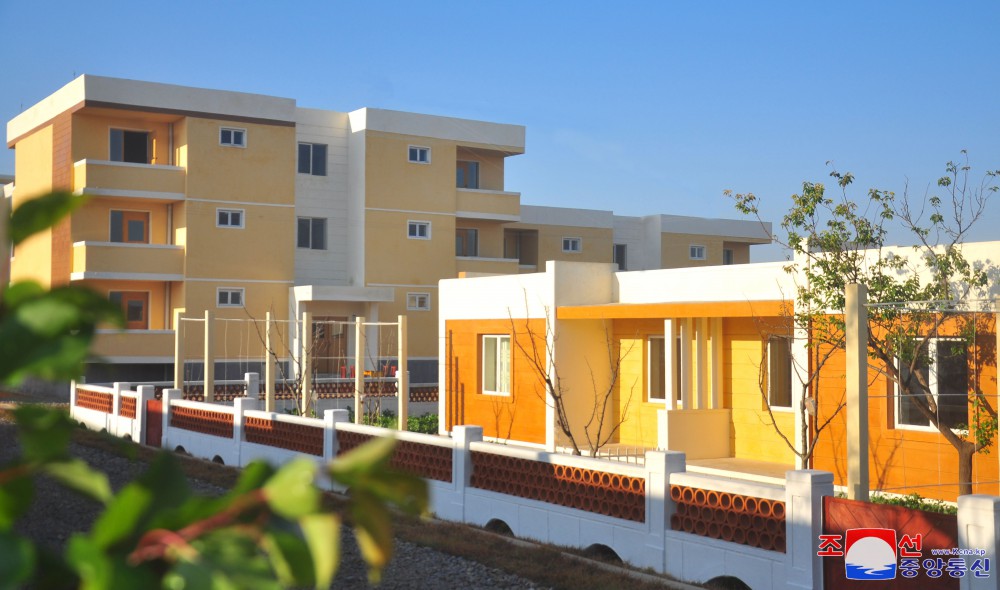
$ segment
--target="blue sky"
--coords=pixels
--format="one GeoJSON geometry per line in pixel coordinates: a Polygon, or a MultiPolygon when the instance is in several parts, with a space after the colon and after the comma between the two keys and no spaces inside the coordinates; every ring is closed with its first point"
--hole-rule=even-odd
{"type": "MultiPolygon", "coordinates": [[[[907,181],[914,196],[921,197],[964,148],[975,170],[1000,169],[1000,50],[994,25],[1000,21],[999,2],[743,2],[294,2],[181,1],[162,3],[1,0],[0,21],[6,24],[0,59],[4,91],[0,93],[0,115],[6,121],[82,73],[293,97],[300,106],[344,110],[368,106],[520,124],[527,126],[527,153],[508,160],[507,189],[522,192],[523,203],[608,209],[627,215],[662,213],[716,217],[738,217],[722,190],[752,191],[764,199],[763,215],[777,222],[804,180],[826,182],[830,162],[857,177],[854,193],[861,200],[870,186],[902,192],[907,181]]],[[[994,202],[973,239],[1000,239],[1000,203],[994,202]]],[[[0,172],[13,173],[13,150],[0,154],[0,172]]],[[[780,257],[778,249],[758,249],[757,260],[780,257]]]]}

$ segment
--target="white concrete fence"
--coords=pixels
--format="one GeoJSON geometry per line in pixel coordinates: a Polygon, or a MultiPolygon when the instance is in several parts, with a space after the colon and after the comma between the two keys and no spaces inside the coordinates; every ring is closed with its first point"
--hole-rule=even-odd
{"type": "MultiPolygon", "coordinates": [[[[687,472],[683,452],[647,451],[643,466],[483,442],[481,426],[456,426],[450,437],[397,431],[348,423],[346,410],[326,410],[321,419],[258,411],[260,400],[238,397],[231,406],[182,400],[180,390],[168,389],[162,394],[161,447],[239,467],[259,458],[277,465],[299,456],[309,456],[322,465],[372,437],[395,436],[398,441],[392,464],[427,479],[432,510],[438,518],[482,526],[504,523],[515,536],[571,547],[607,546],[626,562],[700,584],[723,576],[736,577],[754,589],[823,588],[823,560],[817,553],[822,526],[823,496],[834,495],[832,473],[810,470],[788,471],[785,487],[687,472]]],[[[153,399],[153,387],[142,385],[133,391],[121,383],[109,388],[75,384],[71,396],[72,417],[90,427],[143,442],[151,425],[144,422],[146,402],[153,399]]],[[[971,505],[976,514],[964,514],[960,501],[958,522],[999,522],[1000,498],[980,496],[971,505]]],[[[959,534],[961,544],[974,543],[996,562],[996,534],[959,534]]],[[[998,588],[996,572],[989,579],[962,579],[962,588],[998,588]]],[[[333,489],[329,481],[319,481],[320,486],[333,489]]]]}

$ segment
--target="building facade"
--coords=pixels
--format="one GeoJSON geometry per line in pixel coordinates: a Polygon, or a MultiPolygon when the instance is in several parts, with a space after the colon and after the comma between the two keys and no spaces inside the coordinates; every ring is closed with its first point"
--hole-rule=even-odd
{"type": "MultiPolygon", "coordinates": [[[[603,211],[521,205],[521,193],[509,191],[505,181],[505,159],[525,153],[525,127],[368,108],[344,112],[299,107],[292,99],[83,75],[8,122],[8,147],[16,150],[15,183],[4,188],[11,207],[51,190],[69,190],[88,200],[69,219],[19,246],[11,259],[11,280],[34,279],[47,286],[72,282],[89,285],[123,306],[126,330],[101,330],[94,350],[104,360],[87,371],[89,380],[167,380],[172,371],[176,313],[195,320],[210,310],[217,320],[263,319],[268,313],[281,323],[309,311],[317,321],[394,320],[399,314],[408,316],[410,365],[414,383],[437,380],[439,280],[463,276],[536,272],[549,260],[605,262],[630,270],[749,262],[749,246],[769,242],[768,229],[757,223],[658,215],[627,217],[603,211]]],[[[245,330],[215,337],[216,376],[238,375],[251,366],[245,330]]],[[[322,335],[333,359],[353,346],[351,330],[334,330],[322,335]]],[[[186,351],[196,359],[204,340],[184,333],[186,351]]],[[[320,373],[338,374],[343,360],[315,367],[320,373]]],[[[289,324],[289,342],[298,337],[289,324]]]]}

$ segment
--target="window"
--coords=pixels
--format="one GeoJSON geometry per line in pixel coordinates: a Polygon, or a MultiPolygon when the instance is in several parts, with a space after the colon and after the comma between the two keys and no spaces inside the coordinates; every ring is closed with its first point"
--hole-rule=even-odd
{"type": "Polygon", "coordinates": [[[323,144],[307,143],[298,143],[298,173],[320,176],[326,176],[327,145],[323,144]]]}
{"type": "Polygon", "coordinates": [[[109,298],[112,303],[120,307],[125,317],[125,328],[131,330],[145,330],[149,328],[148,323],[148,303],[149,295],[145,292],[110,291],[109,298]]]}
{"type": "Polygon", "coordinates": [[[478,230],[469,228],[456,228],[456,256],[473,257],[478,256],[478,230]]]}
{"type": "Polygon", "coordinates": [[[431,235],[431,223],[422,221],[408,221],[408,239],[430,239],[431,235]]]}
{"type": "Polygon", "coordinates": [[[482,385],[483,393],[489,395],[510,395],[511,364],[510,335],[483,335],[482,340],[482,385]]]}
{"type": "Polygon", "coordinates": [[[219,288],[217,291],[217,306],[222,307],[242,307],[245,305],[244,288],[219,288]]]}
{"type": "Polygon", "coordinates": [[[734,253],[733,249],[725,248],[727,249],[723,249],[723,265],[730,265],[734,264],[734,253]]]}
{"type": "Polygon", "coordinates": [[[690,259],[695,260],[706,260],[706,251],[705,246],[701,245],[691,245],[689,248],[689,255],[690,259]]]}
{"type": "Polygon", "coordinates": [[[426,311],[430,310],[430,293],[407,293],[407,309],[413,311],[426,311]]]}
{"type": "Polygon", "coordinates": [[[458,160],[456,168],[456,185],[458,188],[479,189],[479,162],[475,161],[466,161],[458,160]]]}
{"type": "Polygon", "coordinates": [[[244,211],[240,209],[217,209],[217,227],[240,228],[244,228],[244,211]]]}
{"type": "Polygon", "coordinates": [[[962,340],[946,339],[930,339],[924,354],[918,359],[911,374],[907,362],[899,362],[899,378],[901,383],[907,385],[910,395],[905,394],[905,387],[896,386],[897,407],[896,418],[897,425],[921,427],[931,427],[931,422],[920,413],[911,395],[931,394],[937,405],[939,423],[953,429],[962,429],[968,426],[968,401],[969,381],[967,348],[962,340]]]}
{"type": "Polygon", "coordinates": [[[413,146],[412,145],[408,147],[408,158],[410,162],[415,163],[429,164],[431,160],[430,158],[431,151],[429,147],[413,146]]]}
{"type": "Polygon", "coordinates": [[[680,336],[674,336],[673,359],[669,372],[666,363],[664,346],[666,341],[664,336],[650,336],[648,340],[648,397],[649,401],[657,401],[662,402],[666,400],[666,380],[669,374],[672,381],[675,396],[678,401],[682,399],[680,384],[680,336]]]}
{"type": "Polygon", "coordinates": [[[570,237],[572,238],[563,238],[562,243],[562,248],[563,252],[569,252],[576,253],[581,252],[582,248],[582,238],[570,237]]]}
{"type": "Polygon", "coordinates": [[[149,243],[149,212],[111,210],[110,215],[110,241],[118,243],[149,243]]]}
{"type": "Polygon", "coordinates": [[[110,161],[137,163],[151,163],[150,133],[145,131],[134,131],[118,129],[110,129],[110,144],[109,157],[110,161]]]}
{"type": "Polygon", "coordinates": [[[318,250],[326,250],[326,218],[321,218],[299,217],[297,223],[297,247],[302,248],[318,250]]]}
{"type": "Polygon", "coordinates": [[[614,244],[613,249],[613,262],[617,265],[619,270],[623,271],[627,270],[627,246],[624,244],[614,244]]]}
{"type": "Polygon", "coordinates": [[[772,408],[792,408],[792,362],[791,349],[792,339],[784,336],[772,336],[767,341],[768,369],[768,402],[772,408]]]}
{"type": "Polygon", "coordinates": [[[238,128],[220,127],[220,145],[235,147],[246,147],[246,130],[238,128]]]}

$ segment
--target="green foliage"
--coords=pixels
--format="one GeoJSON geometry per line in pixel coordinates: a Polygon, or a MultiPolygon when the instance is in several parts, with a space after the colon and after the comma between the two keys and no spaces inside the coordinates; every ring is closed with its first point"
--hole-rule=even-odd
{"type": "MultiPolygon", "coordinates": [[[[340,515],[323,510],[316,483],[321,470],[312,459],[297,459],[276,470],[263,462],[248,464],[234,488],[221,499],[193,496],[174,455],[161,452],[144,473],[113,495],[106,476],[67,454],[75,424],[62,410],[25,406],[14,411],[22,455],[0,467],[0,590],[28,585],[43,587],[72,585],[88,589],[139,588],[277,588],[285,586],[329,587],[339,562],[340,515]],[[105,506],[89,532],[73,534],[61,556],[52,553],[13,531],[14,523],[31,507],[37,475],[44,475],[105,506]]],[[[0,383],[17,383],[30,376],[54,379],[78,377],[99,322],[122,323],[121,312],[101,295],[76,286],[60,287],[47,291],[35,283],[23,282],[8,286],[0,303],[0,383]]],[[[347,508],[374,581],[392,554],[390,505],[415,515],[426,512],[428,501],[426,485],[421,479],[391,469],[388,464],[395,440],[387,438],[372,441],[328,465],[325,475],[353,490],[347,508]]],[[[59,221],[82,202],[68,193],[55,193],[25,202],[12,215],[9,235],[16,244],[59,221]]]]}
{"type": "Polygon", "coordinates": [[[870,498],[871,503],[899,506],[907,508],[952,515],[957,514],[957,506],[952,505],[938,500],[924,498],[917,493],[913,493],[903,496],[889,496],[881,494],[872,494],[870,498]]]}
{"type": "MultiPolygon", "coordinates": [[[[438,415],[433,413],[426,413],[420,416],[409,416],[407,420],[407,430],[413,432],[438,435],[439,420],[438,415]]],[[[381,411],[363,414],[361,420],[362,424],[370,425],[390,429],[398,429],[398,419],[395,413],[390,410],[381,411]]],[[[353,422],[353,409],[348,407],[349,415],[349,419],[353,422]]]]}

